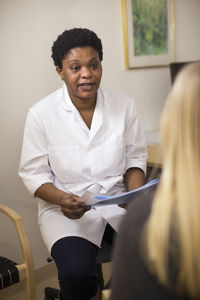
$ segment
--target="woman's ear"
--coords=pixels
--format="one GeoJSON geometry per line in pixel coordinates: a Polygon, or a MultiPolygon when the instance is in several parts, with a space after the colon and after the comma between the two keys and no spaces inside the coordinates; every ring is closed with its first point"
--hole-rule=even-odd
{"type": "Polygon", "coordinates": [[[61,79],[62,81],[63,79],[63,74],[62,69],[60,69],[57,65],[56,70],[61,79]]]}

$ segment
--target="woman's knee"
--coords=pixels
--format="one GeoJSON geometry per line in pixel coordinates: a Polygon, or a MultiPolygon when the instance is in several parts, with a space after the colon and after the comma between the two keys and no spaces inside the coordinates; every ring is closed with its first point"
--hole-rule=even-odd
{"type": "Polygon", "coordinates": [[[59,266],[58,273],[59,280],[61,280],[65,282],[69,282],[72,284],[79,286],[79,283],[87,284],[87,282],[91,283],[96,282],[97,278],[96,270],[94,269],[93,271],[92,269],[88,270],[88,267],[84,268],[84,266],[80,266],[76,264],[68,265],[70,264],[66,265],[63,264],[62,266],[59,266]]]}

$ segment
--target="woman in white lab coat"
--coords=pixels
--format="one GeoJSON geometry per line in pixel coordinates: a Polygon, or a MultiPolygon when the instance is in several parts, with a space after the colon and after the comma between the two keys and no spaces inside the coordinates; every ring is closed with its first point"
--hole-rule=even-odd
{"type": "Polygon", "coordinates": [[[25,128],[19,174],[27,188],[38,200],[39,213],[38,220],[42,236],[47,247],[57,265],[62,299],[99,299],[97,284],[96,265],[96,249],[101,246],[102,238],[108,236],[111,242],[113,233],[117,231],[121,218],[126,210],[116,205],[94,208],[87,205],[79,199],[86,191],[113,195],[143,186],[147,155],[144,135],[134,102],[132,98],[109,91],[100,87],[102,72],[101,62],[103,57],[101,41],[94,32],[87,29],[75,28],[63,32],[54,43],[52,49],[52,57],[58,74],[64,82],[62,87],[50,95],[36,103],[28,112],[25,128]]]}

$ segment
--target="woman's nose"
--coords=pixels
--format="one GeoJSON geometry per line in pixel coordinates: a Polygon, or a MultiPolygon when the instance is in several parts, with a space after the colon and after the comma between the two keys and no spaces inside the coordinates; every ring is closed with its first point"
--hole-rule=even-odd
{"type": "Polygon", "coordinates": [[[91,77],[91,73],[89,69],[90,68],[85,67],[84,68],[83,67],[81,71],[81,75],[83,78],[87,78],[91,77]]]}

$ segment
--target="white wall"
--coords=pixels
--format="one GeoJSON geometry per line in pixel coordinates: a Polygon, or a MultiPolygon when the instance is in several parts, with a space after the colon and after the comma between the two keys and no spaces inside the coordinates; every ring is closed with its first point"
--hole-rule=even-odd
{"type": "MultiPolygon", "coordinates": [[[[102,40],[104,49],[103,72],[103,85],[133,96],[135,100],[142,119],[145,131],[157,130],[161,110],[170,86],[170,74],[168,68],[160,68],[137,70],[124,70],[124,56],[122,27],[121,0],[10,0],[0,0],[0,49],[1,53],[0,60],[0,109],[1,113],[0,124],[1,143],[0,152],[1,178],[0,182],[1,202],[13,208],[22,215],[31,244],[36,268],[45,264],[48,254],[40,236],[37,221],[37,209],[35,201],[26,190],[17,174],[25,119],[29,107],[41,98],[60,87],[61,83],[56,73],[50,56],[52,43],[65,29],[73,27],[87,27],[95,31],[102,40]]],[[[200,0],[175,0],[176,12],[177,60],[193,60],[200,59],[200,37],[199,33],[200,23],[200,0]]],[[[14,259],[19,260],[19,250],[16,246],[16,238],[10,233],[12,229],[3,217],[0,217],[0,254],[9,256],[14,259]]]]}

